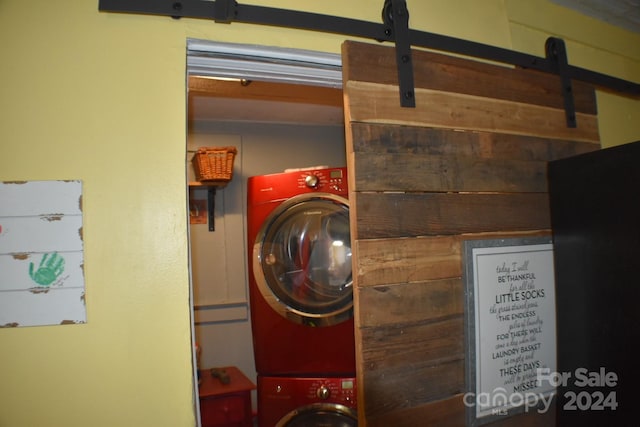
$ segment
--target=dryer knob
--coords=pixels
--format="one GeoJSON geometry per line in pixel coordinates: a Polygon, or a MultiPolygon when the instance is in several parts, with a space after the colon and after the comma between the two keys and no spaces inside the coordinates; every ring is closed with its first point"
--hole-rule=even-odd
{"type": "Polygon", "coordinates": [[[317,397],[324,400],[329,398],[330,396],[330,391],[327,387],[323,385],[324,386],[319,387],[316,392],[317,397]]]}
{"type": "Polygon", "coordinates": [[[307,187],[312,188],[317,188],[319,184],[319,178],[315,175],[307,175],[305,178],[305,183],[307,187]]]}

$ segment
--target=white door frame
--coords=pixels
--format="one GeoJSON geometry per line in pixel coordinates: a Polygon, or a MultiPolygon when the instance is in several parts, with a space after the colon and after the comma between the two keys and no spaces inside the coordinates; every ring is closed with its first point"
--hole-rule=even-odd
{"type": "Polygon", "coordinates": [[[341,55],[316,51],[255,45],[216,42],[193,39],[187,39],[187,74],[204,76],[312,85],[338,88],[342,88],[342,66],[341,55]]]}
{"type": "MultiPolygon", "coordinates": [[[[253,80],[338,88],[342,88],[342,62],[341,55],[307,50],[256,45],[215,42],[188,38],[187,43],[187,69],[185,87],[188,92],[188,76],[199,76],[253,80]]],[[[189,294],[191,325],[192,362],[194,383],[194,397],[196,416],[196,426],[201,427],[200,408],[198,396],[197,365],[195,350],[195,321],[193,287],[191,267],[191,249],[189,244],[188,250],[189,280],[189,294]]],[[[187,241],[191,241],[189,227],[187,227],[187,241]]],[[[185,186],[188,185],[186,175],[185,169],[185,186]]],[[[186,205],[188,215],[188,199],[186,205]]]]}

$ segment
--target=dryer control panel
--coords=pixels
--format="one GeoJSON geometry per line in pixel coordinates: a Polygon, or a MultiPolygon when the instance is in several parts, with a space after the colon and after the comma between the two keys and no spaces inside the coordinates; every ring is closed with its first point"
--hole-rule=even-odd
{"type": "Polygon", "coordinates": [[[310,401],[329,401],[335,403],[341,403],[349,407],[354,407],[356,402],[355,389],[355,380],[351,378],[322,378],[314,381],[310,384],[307,390],[307,398],[310,401]]]}
{"type": "Polygon", "coordinates": [[[316,402],[338,403],[354,409],[357,407],[356,380],[354,377],[283,378],[266,377],[259,380],[262,399],[273,404],[277,401],[281,401],[285,399],[298,406],[302,406],[316,402]]]}
{"type": "Polygon", "coordinates": [[[300,416],[305,418],[306,423],[297,425],[330,425],[351,426],[355,425],[357,405],[356,384],[356,378],[352,376],[332,377],[265,377],[258,375],[257,379],[258,415],[259,425],[269,426],[280,425],[289,425],[288,421],[300,416]],[[342,421],[345,423],[308,423],[314,420],[326,420],[327,415],[334,421],[342,421]]]}
{"type": "Polygon", "coordinates": [[[306,188],[314,190],[319,190],[327,192],[340,194],[347,192],[346,183],[347,178],[345,175],[343,169],[327,169],[323,170],[317,170],[301,171],[298,180],[298,187],[302,189],[306,188]]]}
{"type": "Polygon", "coordinates": [[[310,168],[291,170],[286,172],[259,176],[249,177],[247,183],[247,191],[249,203],[255,205],[274,202],[278,203],[282,201],[300,194],[320,192],[333,194],[348,198],[348,188],[347,169],[343,167],[336,167],[332,168],[310,168]]]}

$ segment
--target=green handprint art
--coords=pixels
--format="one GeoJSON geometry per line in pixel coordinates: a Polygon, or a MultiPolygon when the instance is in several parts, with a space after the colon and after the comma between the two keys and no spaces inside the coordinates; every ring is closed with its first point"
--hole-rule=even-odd
{"type": "Polygon", "coordinates": [[[64,270],[65,260],[56,252],[52,253],[48,253],[44,254],[36,271],[34,273],[34,264],[32,261],[29,266],[29,274],[32,280],[41,286],[49,286],[61,275],[64,270]]]}

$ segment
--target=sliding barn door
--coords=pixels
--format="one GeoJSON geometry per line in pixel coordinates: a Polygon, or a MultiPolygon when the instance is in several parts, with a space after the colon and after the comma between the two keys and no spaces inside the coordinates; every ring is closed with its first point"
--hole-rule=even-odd
{"type": "MultiPolygon", "coordinates": [[[[359,424],[368,427],[465,426],[465,344],[463,318],[462,248],[464,240],[524,236],[550,236],[550,219],[546,177],[547,161],[600,149],[594,88],[574,82],[577,128],[567,128],[558,77],[530,70],[514,69],[413,49],[416,109],[400,107],[394,47],[345,41],[343,48],[343,66],[352,246],[354,253],[354,300],[356,329],[359,424]]],[[[554,413],[538,414],[534,411],[491,424],[501,426],[554,426],[554,413]]]]}

